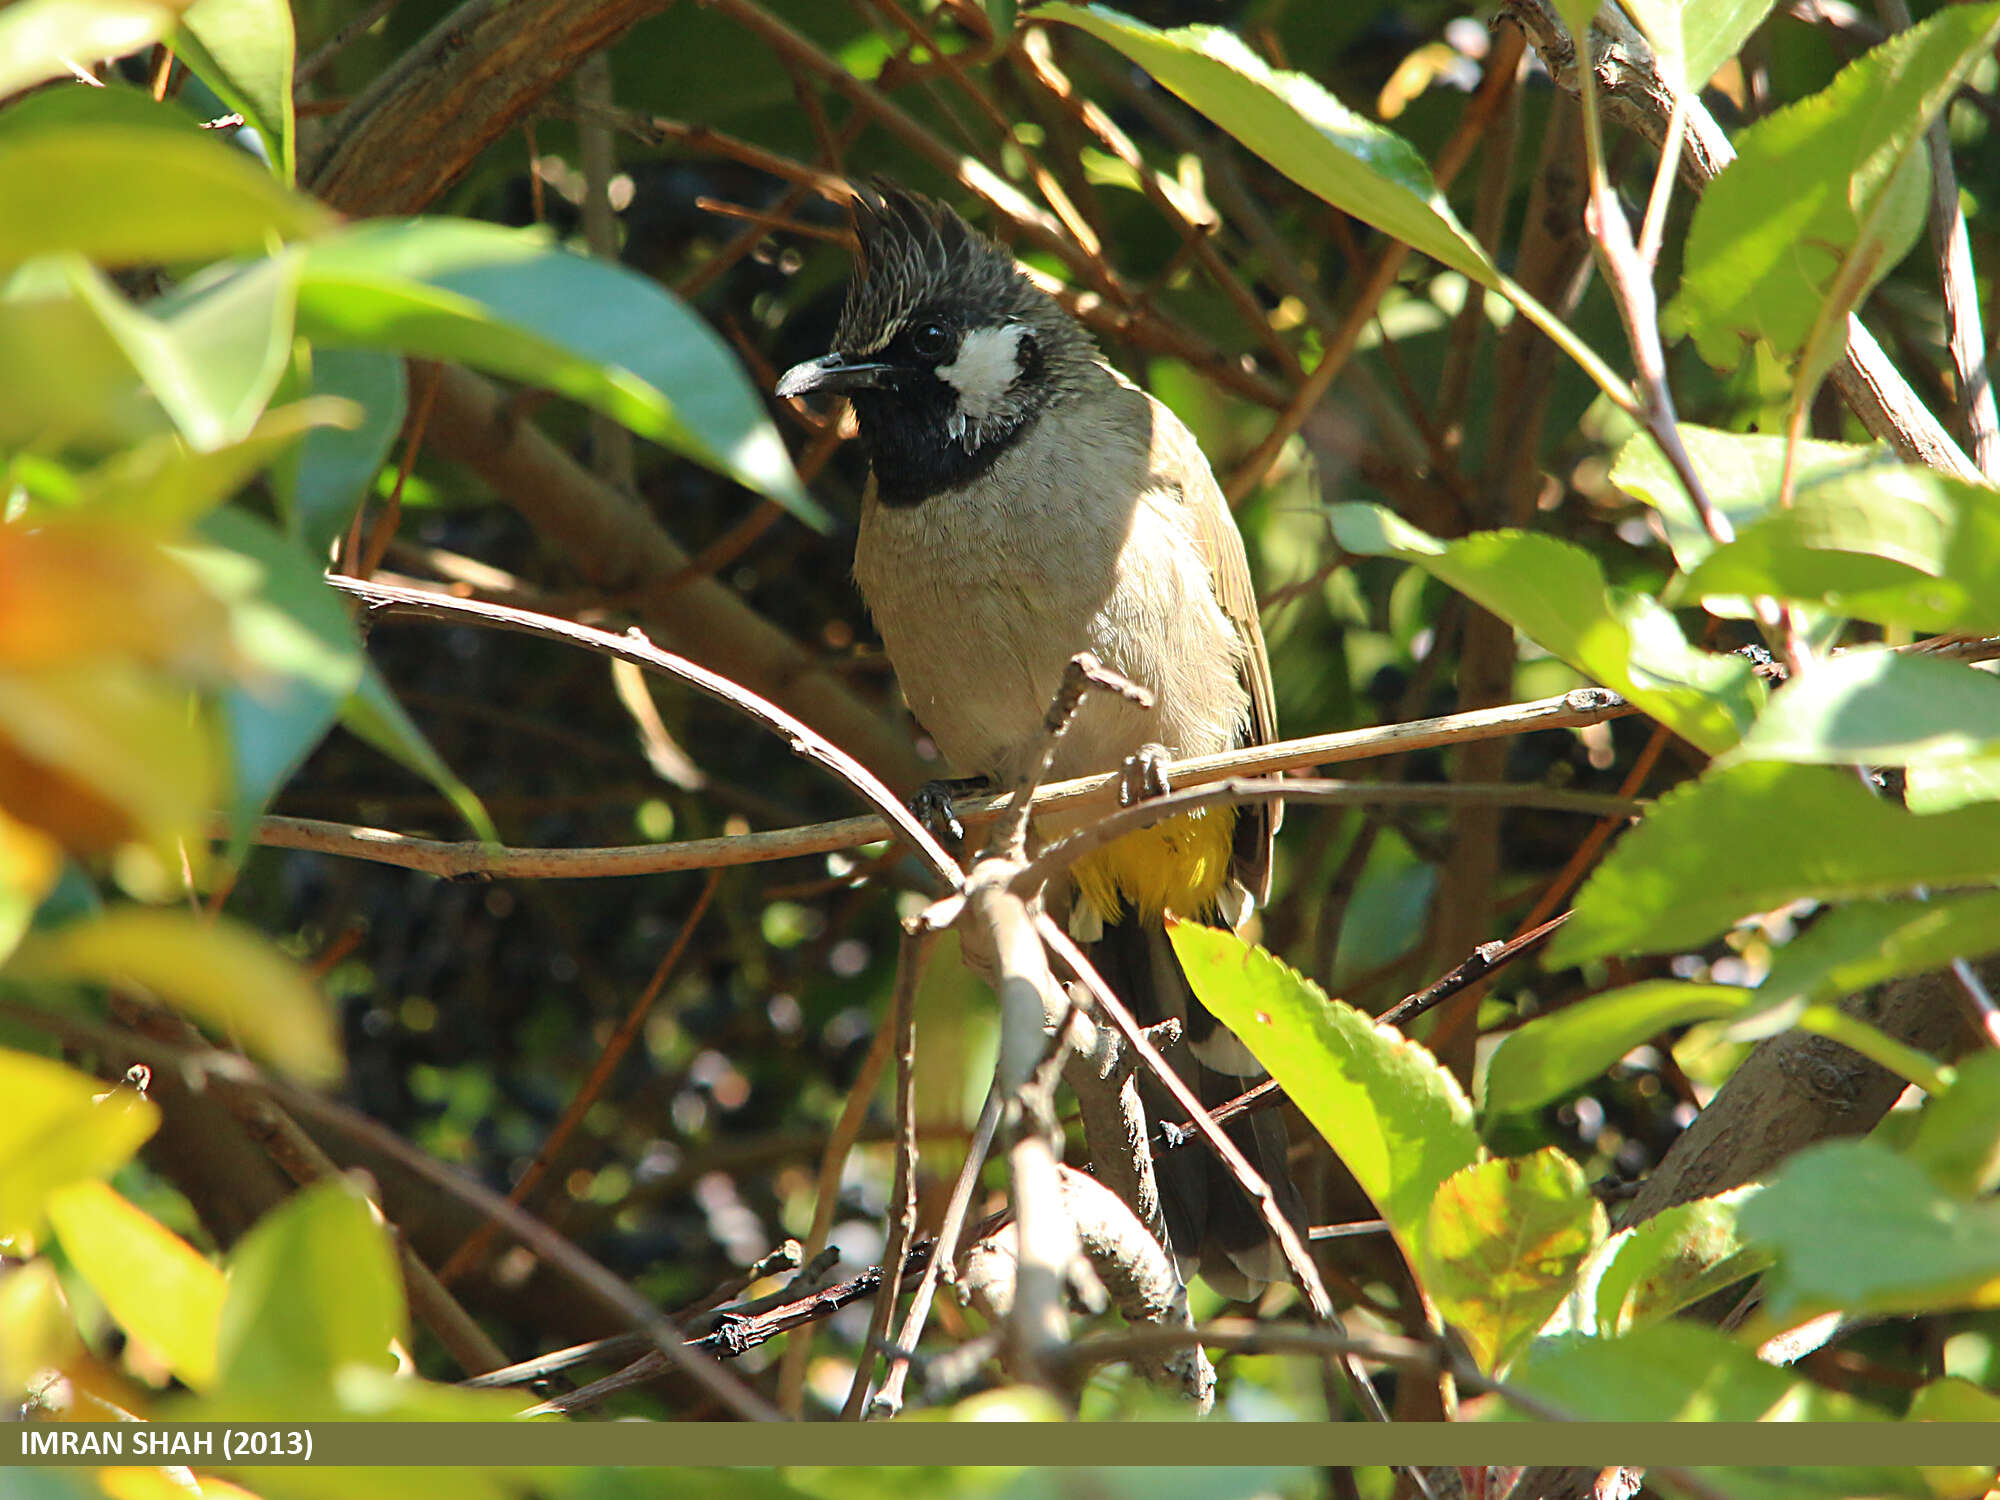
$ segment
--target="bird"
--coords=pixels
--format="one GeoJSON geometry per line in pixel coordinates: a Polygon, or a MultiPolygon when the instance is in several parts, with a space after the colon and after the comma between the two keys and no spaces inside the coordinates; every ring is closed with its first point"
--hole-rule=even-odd
{"type": "MultiPolygon", "coordinates": [[[[1009,254],[946,205],[886,183],[855,187],[850,218],[859,250],[829,353],[791,367],[774,388],[781,399],[835,391],[849,400],[868,465],[853,573],[913,715],[953,770],[1004,787],[1013,785],[1046,748],[1044,719],[1071,657],[1085,650],[1151,694],[1145,708],[1111,693],[1091,693],[1057,747],[1050,775],[1061,780],[1275,740],[1274,685],[1241,535],[1200,446],[1178,416],[1107,363],[1086,329],[1009,254]]],[[[1142,1024],[1178,1018],[1184,1031],[1171,1056],[1205,1105],[1221,1104],[1262,1080],[1265,1069],[1194,997],[1164,931],[1169,916],[1238,928],[1268,895],[1278,806],[1192,811],[1126,836],[1078,862],[1050,904],[1142,1024]]],[[[1285,1269],[1257,1208],[1212,1151],[1197,1145],[1161,1156],[1156,1167],[1168,1236],[1184,1275],[1200,1274],[1225,1298],[1250,1299],[1285,1269]]],[[[1301,1200],[1288,1174],[1286,1130],[1274,1112],[1244,1116],[1229,1129],[1295,1226],[1304,1227],[1301,1200]]],[[[1078,824],[1042,817],[1035,833],[1048,840],[1078,824]]],[[[1157,1118],[1168,1096],[1154,1088],[1147,1101],[1157,1118]]]]}

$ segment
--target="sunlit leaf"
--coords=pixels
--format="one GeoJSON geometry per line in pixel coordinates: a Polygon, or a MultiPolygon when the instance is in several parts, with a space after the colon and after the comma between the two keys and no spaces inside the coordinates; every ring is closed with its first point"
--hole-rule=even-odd
{"type": "Polygon", "coordinates": [[[1746,1247],[1736,1225],[1739,1208],[1756,1189],[1740,1189],[1730,1193],[1671,1206],[1615,1238],[1606,1248],[1606,1264],[1594,1283],[1594,1314],[1598,1331],[1613,1335],[1663,1320],[1682,1309],[1763,1270],[1770,1262],[1770,1254],[1746,1247]]]}
{"type": "Polygon", "coordinates": [[[49,1218],[67,1259],[100,1298],[118,1325],[165,1361],[169,1369],[186,1384],[200,1390],[212,1382],[216,1372],[218,1322],[225,1295],[223,1274],[188,1244],[102,1182],[83,1181],[59,1189],[49,1200],[49,1218]]]}
{"type": "Polygon", "coordinates": [[[29,935],[8,968],[21,978],[139,986],[295,1073],[314,1079],[332,1078],[340,1071],[340,1054],[328,1006],[302,970],[263,935],[229,918],[205,919],[184,910],[120,906],[95,916],[29,935]]]}
{"type": "Polygon", "coordinates": [[[367,1199],[348,1181],[335,1178],[312,1185],[271,1211],[246,1235],[231,1256],[229,1291],[221,1316],[220,1350],[223,1387],[241,1402],[264,1407],[329,1394],[336,1374],[350,1364],[388,1371],[395,1367],[391,1343],[408,1339],[401,1275],[384,1226],[375,1219],[367,1199]]]}
{"type": "Polygon", "coordinates": [[[2000,1053],[1989,1050],[1974,1053],[1961,1061],[1950,1089],[1927,1101],[1907,1153],[1945,1192],[1967,1198],[1989,1195],[2000,1183],[2000,1053]]]}
{"type": "Polygon", "coordinates": [[[1602,1074],[1627,1053],[1669,1029],[1692,1021],[1735,1015],[1752,1003],[1752,992],[1740,987],[1661,980],[1642,982],[1569,1005],[1551,1015],[1534,1018],[1505,1036],[1491,1058],[1486,1077],[1484,1107],[1489,1117],[1531,1109],[1574,1091],[1602,1074]]]}
{"type": "Polygon", "coordinates": [[[1592,1195],[1578,1165],[1552,1146],[1530,1155],[1480,1162],[1460,1170],[1439,1187],[1430,1207],[1419,1265],[1420,1281],[1447,1321],[1461,1329],[1482,1369],[1500,1371],[1570,1293],[1577,1270],[1607,1233],[1603,1208],[1592,1195]]]}
{"type": "Polygon", "coordinates": [[[1958,760],[2000,752],[2000,678],[1961,663],[1885,650],[1856,650],[1817,664],[1804,676],[1781,687],[1730,758],[1883,766],[1938,760],[1958,760]]]}
{"type": "Polygon", "coordinates": [[[107,1090],[101,1082],[58,1063],[0,1048],[0,1097],[8,1101],[0,1113],[0,1239],[32,1245],[44,1220],[48,1197],[57,1189],[78,1180],[106,1176],[128,1161],[159,1124],[159,1109],[130,1088],[107,1090]]]}
{"type": "Polygon", "coordinates": [[[1425,1243],[1432,1200],[1445,1180],[1476,1160],[1480,1151],[1468,1101],[1454,1078],[1421,1045],[1377,1024],[1351,1006],[1327,998],[1320,989],[1268,953],[1229,932],[1183,921],[1172,928],[1173,944],[1196,995],[1254,1054],[1336,1152],[1409,1250],[1425,1243]]]}
{"type": "Polygon", "coordinates": [[[109,125],[0,137],[0,269],[32,258],[70,252],[107,266],[186,261],[265,251],[271,238],[294,239],[322,232],[334,221],[329,210],[285,188],[246,155],[212,139],[143,128],[109,125]]]}
{"type": "Polygon", "coordinates": [[[460,362],[563,393],[779,502],[816,526],[829,524],[827,514],[805,494],[775,427],[738,361],[710,326],[658,285],[604,261],[568,253],[539,234],[466,221],[431,219],[356,225],[312,248],[299,301],[300,329],[320,345],[396,348],[407,354],[460,362]]]}
{"type": "Polygon", "coordinates": [[[1686,267],[1678,303],[1704,357],[1717,367],[1734,368],[1742,354],[1741,339],[1763,338],[1788,357],[1802,352],[1817,321],[1841,333],[1845,314],[1911,248],[1922,228],[1927,188],[1923,134],[1930,122],[2000,35],[2000,5],[1950,7],[1866,51],[1817,95],[1776,109],[1736,136],[1737,159],[1710,184],[1696,207],[1686,246],[1686,267]]]}
{"type": "Polygon", "coordinates": [[[1840,1140],[1813,1145],[1786,1161],[1766,1188],[1742,1209],[1741,1226],[1746,1236],[1777,1251],[1778,1263],[1766,1280],[1769,1315],[1788,1321],[1821,1310],[1838,1309],[1849,1315],[1900,1314],[2000,1305],[2000,1205],[1947,1192],[1929,1175],[1881,1143],[1870,1140],[1840,1140]]]}
{"type": "Polygon", "coordinates": [[[13,1266],[0,1281],[0,1398],[14,1404],[31,1390],[30,1382],[44,1372],[69,1362],[82,1348],[74,1313],[65,1303],[59,1277],[53,1262],[43,1256],[13,1266]]]}
{"type": "Polygon", "coordinates": [[[131,54],[159,41],[172,30],[185,4],[166,0],[22,0],[0,11],[0,100],[40,82],[70,75],[70,63],[86,65],[131,54]]]}
{"type": "Polygon", "coordinates": [[[296,47],[291,9],[283,0],[198,0],[186,10],[174,43],[184,62],[262,135],[284,181],[291,182],[294,170],[293,87],[296,47]]]}
{"type": "Polygon", "coordinates": [[[1835,999],[1857,993],[1892,978],[1938,969],[1956,958],[1976,958],[2000,948],[2000,892],[1940,893],[1929,900],[1853,900],[1820,915],[1807,930],[1777,951],[1760,992],[1783,998],[1835,999]]]}
{"type": "Polygon", "coordinates": [[[1553,943],[1545,961],[1556,968],[1608,953],[1669,951],[1703,943],[1735,920],[1800,899],[1831,900],[1898,894],[1920,884],[1941,888],[2000,880],[2000,809],[1985,804],[1920,818],[1875,797],[1850,774],[1829,768],[1749,761],[1711,773],[1660,798],[1641,825],[1625,834],[1576,898],[1571,919],[1553,943]]]}
{"type": "Polygon", "coordinates": [[[1553,536],[1515,531],[1482,532],[1450,543],[1432,537],[1379,506],[1348,502],[1331,507],[1335,534],[1343,548],[1366,555],[1393,555],[1415,563],[1508,622],[1540,646],[1602,684],[1614,688],[1693,743],[1712,752],[1728,748],[1749,725],[1763,696],[1747,660],[1698,650],[1687,642],[1673,616],[1650,596],[1609,586],[1595,557],[1553,536]]]}
{"type": "Polygon", "coordinates": [[[1307,75],[1271,68],[1231,31],[1202,24],[1162,32],[1107,6],[1059,4],[1038,7],[1035,20],[1068,22],[1113,46],[1242,144],[1299,184],[1348,213],[1488,287],[1500,287],[1504,278],[1475,238],[1459,223],[1419,153],[1398,135],[1353,112],[1307,75]]]}

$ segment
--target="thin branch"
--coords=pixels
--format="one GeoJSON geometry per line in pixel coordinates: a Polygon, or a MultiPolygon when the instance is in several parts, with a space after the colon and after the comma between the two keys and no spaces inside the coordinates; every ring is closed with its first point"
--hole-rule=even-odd
{"type": "Polygon", "coordinates": [[[871,771],[801,720],[723,676],[652,644],[636,628],[622,637],[549,616],[474,600],[448,599],[430,592],[335,576],[328,580],[379,615],[404,615],[432,622],[472,619],[489,626],[596,650],[677,680],[734,709],[782,737],[793,752],[832,771],[859,797],[876,807],[944,883],[956,886],[960,869],[900,801],[871,771]]]}

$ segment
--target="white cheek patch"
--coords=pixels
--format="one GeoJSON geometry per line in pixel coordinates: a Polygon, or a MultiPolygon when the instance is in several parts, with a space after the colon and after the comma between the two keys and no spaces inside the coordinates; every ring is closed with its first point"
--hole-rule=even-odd
{"type": "Polygon", "coordinates": [[[978,424],[987,421],[1001,409],[1019,374],[1019,346],[1028,329],[1019,323],[971,330],[966,334],[952,363],[937,367],[936,376],[950,384],[959,395],[954,421],[978,424]]]}

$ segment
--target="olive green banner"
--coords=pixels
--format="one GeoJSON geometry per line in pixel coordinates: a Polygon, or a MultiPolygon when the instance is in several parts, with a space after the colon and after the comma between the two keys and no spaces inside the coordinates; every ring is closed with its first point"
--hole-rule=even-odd
{"type": "Polygon", "coordinates": [[[2000,1424],[1278,1424],[1221,1422],[1045,1424],[903,1422],[859,1424],[589,1423],[368,1423],[242,1424],[131,1422],[115,1424],[22,1423],[0,1428],[0,1466],[170,1463],[205,1469],[281,1465],[622,1466],[943,1465],[964,1466],[1515,1465],[1828,1467],[1976,1466],[2000,1461],[2000,1424]]]}

